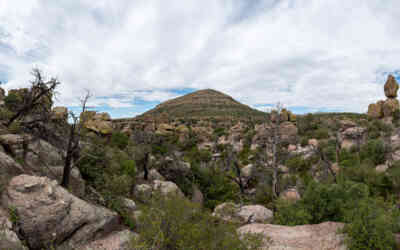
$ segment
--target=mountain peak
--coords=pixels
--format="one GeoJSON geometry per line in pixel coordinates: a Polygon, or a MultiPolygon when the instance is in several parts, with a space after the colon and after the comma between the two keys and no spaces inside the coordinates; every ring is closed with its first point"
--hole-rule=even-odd
{"type": "Polygon", "coordinates": [[[206,118],[223,119],[229,117],[243,119],[247,119],[256,117],[259,118],[264,117],[265,113],[251,108],[235,100],[230,96],[214,89],[202,89],[164,102],[158,105],[153,109],[146,112],[137,118],[155,119],[156,120],[163,116],[163,117],[168,116],[169,119],[178,119],[195,118],[202,119],[206,118]]]}

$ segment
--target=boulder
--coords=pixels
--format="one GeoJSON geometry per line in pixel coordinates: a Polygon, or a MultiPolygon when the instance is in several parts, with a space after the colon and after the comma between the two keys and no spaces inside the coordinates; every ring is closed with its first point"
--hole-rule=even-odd
{"type": "Polygon", "coordinates": [[[349,150],[356,145],[356,142],[350,139],[344,139],[341,144],[341,148],[349,150]]]}
{"type": "Polygon", "coordinates": [[[0,209],[0,249],[8,250],[23,250],[27,249],[22,243],[15,232],[13,231],[13,227],[12,223],[9,219],[8,217],[8,213],[0,209]]]}
{"type": "Polygon", "coordinates": [[[148,201],[151,197],[152,193],[152,188],[150,185],[146,184],[139,184],[141,185],[136,185],[133,192],[136,199],[137,199],[140,201],[144,202],[148,201]]]}
{"type": "Polygon", "coordinates": [[[174,127],[172,125],[164,123],[163,123],[159,125],[156,131],[156,134],[163,135],[172,135],[174,132],[174,127]]]}
{"type": "Polygon", "coordinates": [[[376,169],[375,167],[376,172],[381,173],[387,172],[385,171],[388,169],[388,165],[384,164],[382,164],[377,166],[376,165],[376,169]]]}
{"type": "Polygon", "coordinates": [[[400,109],[400,105],[398,100],[396,99],[388,99],[383,103],[382,110],[383,114],[385,117],[389,117],[392,116],[395,111],[400,109]]]}
{"type": "Polygon", "coordinates": [[[368,117],[375,119],[379,119],[383,117],[382,104],[378,102],[378,103],[369,104],[368,108],[368,112],[367,113],[368,117]]]}
{"type": "Polygon", "coordinates": [[[184,195],[177,185],[175,183],[168,181],[163,181],[155,180],[153,183],[153,190],[165,196],[174,195],[181,196],[179,197],[184,197],[184,195]]]}
{"type": "Polygon", "coordinates": [[[261,234],[263,237],[263,244],[261,250],[281,250],[285,249],[296,250],[345,250],[346,248],[344,235],[339,233],[345,224],[333,222],[324,222],[324,223],[312,225],[290,226],[286,226],[266,224],[250,224],[241,227],[237,230],[239,234],[261,234]]]}
{"type": "Polygon", "coordinates": [[[189,133],[189,128],[186,126],[182,124],[180,125],[177,127],[176,126],[176,130],[175,128],[176,132],[183,134],[185,134],[189,133]]]}
{"type": "Polygon", "coordinates": [[[386,97],[391,98],[396,98],[397,96],[397,92],[399,88],[399,86],[394,76],[390,75],[389,75],[387,80],[384,86],[384,90],[386,97]]]}
{"type": "Polygon", "coordinates": [[[80,120],[83,124],[83,127],[101,135],[110,135],[113,131],[113,125],[110,117],[108,113],[97,113],[94,111],[86,111],[80,114],[80,120]]]}
{"type": "Polygon", "coordinates": [[[193,192],[191,200],[194,203],[196,203],[200,205],[203,205],[204,200],[204,196],[200,189],[199,189],[197,185],[193,184],[192,187],[192,194],[193,192]]]}
{"type": "Polygon", "coordinates": [[[318,147],[318,140],[313,138],[314,139],[309,139],[308,141],[308,145],[315,147],[318,147]]]}
{"type": "Polygon", "coordinates": [[[0,151],[0,189],[4,189],[12,178],[19,175],[23,174],[25,171],[22,166],[18,163],[10,156],[5,153],[0,151]]]}
{"type": "Polygon", "coordinates": [[[120,231],[112,233],[106,237],[93,241],[80,248],[80,249],[85,250],[127,250],[132,249],[130,245],[132,239],[136,237],[138,237],[138,235],[134,233],[129,230],[122,230],[124,231],[120,231]]]}
{"type": "Polygon", "coordinates": [[[291,122],[285,122],[280,125],[280,129],[281,137],[282,141],[285,141],[291,143],[296,141],[298,130],[296,126],[291,122]]]}
{"type": "Polygon", "coordinates": [[[121,201],[121,207],[126,210],[130,212],[136,211],[137,209],[136,203],[132,200],[127,198],[123,198],[122,196],[121,201]]]}
{"type": "Polygon", "coordinates": [[[280,194],[280,197],[281,199],[293,202],[300,200],[300,195],[296,188],[290,188],[280,194]]]}
{"type": "Polygon", "coordinates": [[[66,107],[58,106],[59,107],[54,107],[52,110],[52,119],[57,120],[67,121],[68,117],[68,109],[66,107]]]}
{"type": "Polygon", "coordinates": [[[243,224],[254,223],[268,223],[272,221],[273,217],[273,212],[270,210],[260,205],[253,205],[241,206],[237,204],[231,202],[227,202],[219,205],[214,209],[213,216],[217,217],[223,220],[235,223],[243,224]]]}
{"type": "Polygon", "coordinates": [[[3,206],[15,209],[19,219],[18,223],[20,231],[30,248],[31,249],[47,249],[49,246],[62,244],[61,249],[80,249],[80,246],[84,245],[110,230],[112,230],[119,225],[118,215],[110,210],[92,205],[72,195],[66,190],[53,181],[46,177],[40,177],[25,175],[19,175],[12,179],[2,196],[2,202],[3,206]]]}
{"type": "MultiPolygon", "coordinates": [[[[85,193],[86,186],[84,181],[78,168],[75,167],[71,169],[69,183],[69,191],[75,195],[82,198],[84,197],[85,193]]],[[[64,167],[62,166],[55,166],[48,169],[46,169],[45,174],[48,178],[56,180],[60,183],[61,183],[64,171],[64,167]]]]}

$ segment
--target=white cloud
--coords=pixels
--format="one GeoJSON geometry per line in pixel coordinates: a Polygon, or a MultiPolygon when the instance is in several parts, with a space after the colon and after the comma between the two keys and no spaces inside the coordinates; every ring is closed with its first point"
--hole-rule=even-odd
{"type": "Polygon", "coordinates": [[[202,1],[158,0],[116,0],[82,1],[15,0],[0,2],[0,64],[7,64],[9,80],[7,88],[20,86],[29,80],[29,71],[32,66],[38,66],[51,75],[56,75],[61,81],[59,101],[63,104],[73,104],[86,87],[98,97],[110,97],[94,99],[95,104],[106,104],[111,107],[132,107],[133,100],[138,97],[146,101],[163,101],[177,95],[171,90],[186,88],[214,88],[225,92],[250,105],[272,104],[280,101],[290,108],[296,106],[364,112],[369,104],[383,97],[384,73],[400,69],[400,2],[396,0],[355,0],[349,1],[321,0],[259,0],[255,1],[237,0],[206,0],[202,1]]]}

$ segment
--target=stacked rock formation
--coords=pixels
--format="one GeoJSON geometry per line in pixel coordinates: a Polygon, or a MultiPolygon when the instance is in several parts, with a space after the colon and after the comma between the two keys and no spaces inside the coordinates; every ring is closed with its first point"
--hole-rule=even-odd
{"type": "Polygon", "coordinates": [[[396,99],[399,86],[395,78],[391,75],[389,75],[387,80],[384,86],[384,91],[387,98],[385,101],[381,100],[374,104],[370,104],[368,108],[368,116],[372,118],[378,119],[387,117],[391,117],[395,111],[400,109],[400,105],[398,99],[396,99]]]}

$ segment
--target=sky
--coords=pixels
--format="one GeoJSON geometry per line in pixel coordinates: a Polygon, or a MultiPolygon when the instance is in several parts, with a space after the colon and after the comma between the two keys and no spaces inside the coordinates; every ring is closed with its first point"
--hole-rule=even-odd
{"type": "Polygon", "coordinates": [[[28,86],[31,79],[30,71],[35,67],[41,69],[47,76],[57,77],[61,84],[58,88],[56,104],[78,109],[80,96],[88,89],[93,95],[88,105],[99,111],[108,111],[114,118],[135,116],[166,100],[200,89],[211,88],[221,91],[250,106],[263,110],[279,102],[296,113],[341,111],[346,112],[366,112],[368,104],[384,98],[383,87],[388,74],[394,74],[400,81],[400,0],[236,0],[95,0],[0,0],[0,80],[4,89],[28,86]]]}

